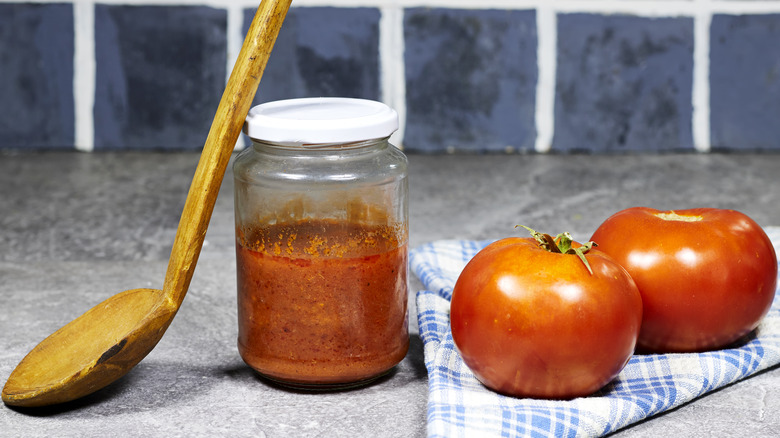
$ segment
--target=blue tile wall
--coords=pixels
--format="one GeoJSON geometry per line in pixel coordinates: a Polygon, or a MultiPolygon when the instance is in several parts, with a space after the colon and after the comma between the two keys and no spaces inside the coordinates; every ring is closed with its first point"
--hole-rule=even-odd
{"type": "Polygon", "coordinates": [[[533,149],[535,138],[535,94],[537,77],[535,12],[510,10],[467,10],[415,8],[405,10],[404,22],[406,95],[406,128],[403,146],[410,151],[435,152],[444,150],[503,151],[508,148],[527,151],[533,149]]]}
{"type": "Polygon", "coordinates": [[[557,91],[555,102],[555,133],[552,148],[556,151],[588,151],[592,152],[693,150],[692,124],[693,19],[689,18],[650,18],[630,16],[583,14],[563,14],[558,17],[557,91]]]}
{"type": "Polygon", "coordinates": [[[94,114],[95,149],[200,149],[203,145],[224,88],[226,71],[226,11],[207,7],[187,6],[131,6],[98,4],[95,9],[96,84],[94,114]]]}
{"type": "MultiPolygon", "coordinates": [[[[380,11],[375,8],[339,8],[302,7],[290,9],[276,42],[257,93],[256,102],[265,102],[274,100],[303,97],[352,97],[380,100],[379,71],[379,29],[380,11]]],[[[255,13],[255,9],[247,9],[242,33],[246,34],[255,13]]]]}
{"type": "Polygon", "coordinates": [[[780,150],[780,132],[778,128],[780,120],[780,14],[760,15],[714,15],[711,24],[710,76],[711,140],[714,149],[759,150],[780,150]]]}
{"type": "Polygon", "coordinates": [[[73,148],[75,128],[73,86],[74,39],[73,24],[73,11],[70,4],[51,4],[11,3],[0,5],[0,147],[46,149],[73,148]]]}
{"type": "MultiPolygon", "coordinates": [[[[395,140],[410,153],[648,153],[728,151],[780,151],[780,0],[695,2],[679,0],[666,12],[648,2],[547,2],[537,10],[534,2],[501,9],[473,0],[441,0],[404,5],[383,0],[353,1],[312,0],[290,9],[259,88],[255,103],[296,97],[344,96],[386,101],[400,110],[401,128],[395,140]]],[[[197,150],[202,148],[227,79],[228,61],[257,10],[253,4],[151,0],[145,2],[74,0],[0,1],[0,149],[135,150],[197,150]]]]}

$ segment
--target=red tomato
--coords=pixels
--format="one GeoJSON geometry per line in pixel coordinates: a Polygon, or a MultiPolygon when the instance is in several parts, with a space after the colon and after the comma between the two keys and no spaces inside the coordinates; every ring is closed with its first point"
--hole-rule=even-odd
{"type": "Polygon", "coordinates": [[[551,252],[543,248],[534,238],[507,238],[490,244],[473,257],[459,276],[453,291],[451,306],[451,328],[454,341],[466,364],[483,384],[494,391],[514,396],[556,399],[565,399],[592,394],[615,378],[633,353],[641,321],[641,298],[634,282],[624,269],[599,250],[590,250],[586,255],[592,274],[577,255],[551,252]]]}
{"type": "Polygon", "coordinates": [[[644,316],[638,343],[639,349],[649,352],[691,352],[717,349],[728,345],[754,330],[770,308],[774,297],[777,278],[777,260],[773,246],[761,227],[744,214],[732,210],[710,209],[696,209],[662,212],[654,209],[637,207],[621,211],[610,217],[597,229],[592,238],[599,248],[625,267],[637,284],[643,299],[644,316]]]}

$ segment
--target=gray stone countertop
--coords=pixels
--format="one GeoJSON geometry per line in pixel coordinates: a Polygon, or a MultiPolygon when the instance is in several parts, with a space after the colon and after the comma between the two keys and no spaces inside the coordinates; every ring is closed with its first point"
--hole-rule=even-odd
{"type": "MultiPolygon", "coordinates": [[[[410,291],[412,343],[408,355],[389,377],[362,389],[329,393],[297,393],[277,388],[258,378],[241,360],[236,349],[236,287],[233,231],[232,176],[228,169],[188,295],[178,315],[155,350],[128,375],[98,393],[64,405],[34,410],[0,409],[0,436],[109,436],[420,437],[425,435],[427,389],[422,344],[418,334],[413,297],[421,284],[412,277],[410,291]]],[[[127,288],[161,287],[178,220],[198,157],[191,153],[0,153],[0,377],[3,383],[21,358],[44,337],[104,299],[127,288]]],[[[779,155],[668,154],[603,156],[485,155],[410,156],[410,238],[412,247],[443,238],[487,239],[516,235],[515,224],[523,224],[551,233],[568,230],[576,237],[587,238],[608,215],[636,204],[668,209],[702,206],[738,209],[764,226],[780,225],[779,155]]],[[[780,371],[775,368],[719,390],[681,407],[618,432],[618,436],[775,436],[780,427],[780,371]]]]}

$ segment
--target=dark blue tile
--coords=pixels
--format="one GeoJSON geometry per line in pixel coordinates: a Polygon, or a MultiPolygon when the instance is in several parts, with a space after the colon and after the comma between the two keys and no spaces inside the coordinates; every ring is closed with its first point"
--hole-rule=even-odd
{"type": "Polygon", "coordinates": [[[711,23],[710,64],[711,144],[713,149],[762,150],[780,150],[780,14],[762,15],[714,15],[711,23]]]}
{"type": "MultiPolygon", "coordinates": [[[[273,50],[259,87],[256,102],[261,102],[302,97],[352,97],[376,100],[380,98],[379,73],[379,29],[380,11],[374,8],[295,7],[290,9],[273,50]]],[[[245,10],[244,34],[248,28],[256,10],[245,10]]]]}
{"type": "Polygon", "coordinates": [[[469,151],[502,151],[509,147],[519,150],[533,150],[535,139],[535,94],[537,79],[537,37],[534,11],[500,10],[468,10],[413,8],[405,10],[404,25],[407,111],[404,147],[411,151],[434,152],[450,149],[469,151]]]}
{"type": "Polygon", "coordinates": [[[126,6],[97,4],[95,11],[96,69],[95,122],[95,149],[196,149],[203,146],[225,85],[226,66],[226,11],[206,7],[188,6],[126,6]]]}
{"type": "Polygon", "coordinates": [[[584,14],[563,14],[558,16],[558,48],[553,151],[591,151],[600,152],[693,150],[692,129],[693,19],[688,17],[656,18],[584,14]]]}
{"type": "Polygon", "coordinates": [[[59,148],[74,148],[74,131],[73,61],[74,51],[73,9],[71,4],[40,4],[20,3],[16,4],[0,4],[0,148],[40,149],[59,148]]]}

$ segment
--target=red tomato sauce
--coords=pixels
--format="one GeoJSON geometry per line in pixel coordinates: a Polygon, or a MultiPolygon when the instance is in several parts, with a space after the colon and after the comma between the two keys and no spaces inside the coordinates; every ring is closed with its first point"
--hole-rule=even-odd
{"type": "Polygon", "coordinates": [[[346,222],[318,220],[276,225],[237,232],[238,322],[239,326],[238,349],[244,361],[265,377],[293,386],[336,387],[363,383],[387,372],[403,359],[409,347],[407,302],[407,242],[399,242],[398,231],[386,226],[369,226],[346,222]]]}

